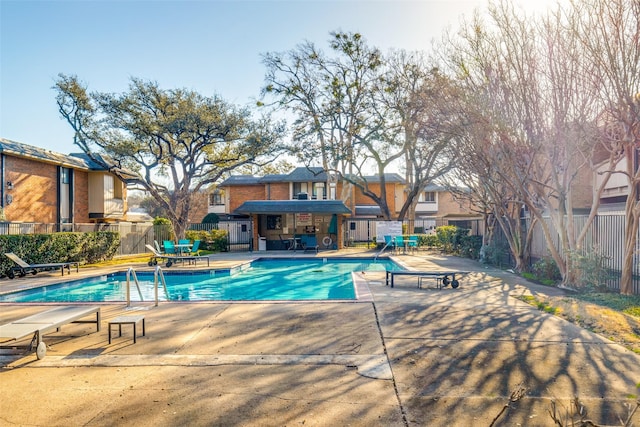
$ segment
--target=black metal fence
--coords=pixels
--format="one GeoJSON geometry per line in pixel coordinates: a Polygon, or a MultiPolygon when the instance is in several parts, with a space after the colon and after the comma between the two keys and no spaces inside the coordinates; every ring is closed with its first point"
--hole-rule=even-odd
{"type": "MultiPolygon", "coordinates": [[[[577,255],[591,261],[590,270],[599,268],[604,271],[594,272],[606,277],[604,281],[607,288],[613,291],[619,291],[623,259],[625,255],[626,216],[621,213],[616,214],[598,214],[588,229],[584,244],[572,254],[563,254],[558,233],[553,226],[549,218],[545,220],[552,232],[552,240],[555,247],[564,256],[577,255]]],[[[537,261],[550,256],[546,240],[539,224],[533,229],[530,251],[529,267],[531,268],[537,261]]],[[[636,238],[636,247],[633,254],[633,294],[640,295],[640,233],[636,238]]],[[[509,267],[514,265],[506,240],[500,229],[496,228],[493,245],[501,248],[503,265],[509,267]]],[[[588,215],[574,215],[572,226],[576,233],[580,232],[585,226],[588,215]]],[[[526,230],[530,227],[531,221],[527,218],[522,218],[526,230]]]]}
{"type": "MultiPolygon", "coordinates": [[[[411,221],[407,220],[401,222],[402,228],[404,234],[422,234],[435,232],[435,228],[442,226],[453,225],[468,229],[471,235],[483,235],[484,229],[484,222],[480,219],[452,219],[440,218],[438,219],[428,219],[424,220],[420,219],[411,221]]],[[[369,248],[377,247],[377,225],[380,220],[370,219],[348,218],[344,220],[343,228],[344,232],[344,246],[348,247],[353,246],[365,246],[369,248]]]]}

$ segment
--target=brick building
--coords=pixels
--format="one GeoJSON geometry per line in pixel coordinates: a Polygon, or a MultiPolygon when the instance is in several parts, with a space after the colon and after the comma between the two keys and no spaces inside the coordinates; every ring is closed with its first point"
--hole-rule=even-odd
{"type": "Polygon", "coordinates": [[[126,184],[113,174],[93,161],[85,154],[64,155],[59,153],[0,138],[0,205],[6,221],[29,223],[51,223],[55,224],[68,223],[111,222],[124,220],[127,212],[126,195],[126,184]]]}

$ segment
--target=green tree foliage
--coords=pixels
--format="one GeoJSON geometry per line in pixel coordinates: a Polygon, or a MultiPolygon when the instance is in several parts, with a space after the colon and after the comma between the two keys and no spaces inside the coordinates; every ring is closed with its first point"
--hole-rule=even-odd
{"type": "Polygon", "coordinates": [[[219,223],[220,219],[218,215],[215,213],[209,213],[203,218],[202,223],[205,224],[215,224],[219,223]]]}
{"type": "Polygon", "coordinates": [[[61,74],[55,84],[56,98],[60,113],[74,130],[74,143],[94,160],[120,176],[125,181],[143,188],[157,203],[171,221],[176,237],[182,238],[185,232],[191,206],[191,195],[220,179],[224,175],[244,165],[269,163],[282,151],[281,139],[284,133],[284,125],[273,121],[267,115],[256,120],[250,110],[229,104],[217,96],[208,97],[187,89],[164,90],[155,83],[133,78],[128,91],[120,94],[106,93],[90,93],[77,77],[61,74]]]}

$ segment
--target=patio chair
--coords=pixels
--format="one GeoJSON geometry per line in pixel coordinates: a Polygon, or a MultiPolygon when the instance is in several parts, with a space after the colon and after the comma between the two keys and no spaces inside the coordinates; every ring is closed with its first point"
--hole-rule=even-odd
{"type": "Polygon", "coordinates": [[[190,240],[188,239],[179,239],[178,242],[175,246],[176,253],[179,255],[186,255],[190,254],[192,248],[192,244],[190,240]]]}
{"type": "Polygon", "coordinates": [[[199,255],[199,246],[201,241],[199,240],[194,240],[190,253],[192,255],[199,255]]]}
{"type": "Polygon", "coordinates": [[[155,248],[158,253],[163,253],[163,251],[160,246],[157,240],[154,240],[154,244],[155,248]]]}
{"type": "Polygon", "coordinates": [[[399,236],[395,236],[394,240],[395,242],[395,246],[396,254],[401,248],[406,254],[406,248],[404,238],[402,235],[398,235],[399,236]]]}
{"type": "Polygon", "coordinates": [[[417,250],[418,246],[418,236],[416,235],[410,235],[407,243],[408,249],[413,252],[414,252],[417,250]]]}
{"type": "Polygon", "coordinates": [[[165,254],[170,255],[176,255],[176,250],[174,242],[169,240],[164,240],[163,242],[164,252],[165,254]]]}
{"type": "Polygon", "coordinates": [[[12,252],[5,253],[5,256],[18,265],[13,267],[12,267],[7,271],[6,275],[11,279],[15,278],[16,274],[23,278],[28,273],[35,275],[39,270],[60,269],[63,276],[65,267],[70,275],[70,266],[75,265],[77,273],[79,270],[79,262],[73,262],[48,263],[38,264],[30,264],[26,262],[21,258],[12,252]]]}
{"type": "Polygon", "coordinates": [[[384,248],[391,247],[389,248],[395,249],[395,240],[393,239],[391,235],[384,235],[384,239],[385,243],[384,248]]]}
{"type": "Polygon", "coordinates": [[[315,251],[317,254],[319,250],[319,244],[318,246],[316,236],[302,236],[302,243],[304,248],[304,252],[311,251],[315,251]]]}
{"type": "Polygon", "coordinates": [[[285,250],[289,250],[290,248],[291,241],[288,239],[283,238],[283,237],[280,233],[279,238],[280,240],[282,245],[284,246],[285,250]]]}

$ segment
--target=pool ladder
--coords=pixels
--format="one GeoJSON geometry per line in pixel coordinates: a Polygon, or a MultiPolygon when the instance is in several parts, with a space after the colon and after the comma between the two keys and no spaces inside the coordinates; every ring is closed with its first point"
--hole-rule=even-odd
{"type": "MultiPolygon", "coordinates": [[[[127,307],[131,306],[131,279],[132,277],[140,297],[140,301],[144,301],[137,276],[134,269],[131,266],[127,271],[126,280],[127,307]]],[[[159,302],[158,287],[159,289],[159,282],[161,282],[167,298],[168,300],[169,296],[166,284],[166,281],[160,266],[156,266],[154,273],[154,286],[155,306],[158,306],[159,302]]]]}
{"type": "Polygon", "coordinates": [[[391,243],[392,245],[392,241],[388,241],[390,242],[386,242],[382,249],[376,254],[374,258],[374,262],[378,260],[377,259],[380,255],[384,253],[384,252],[391,243]]]}

